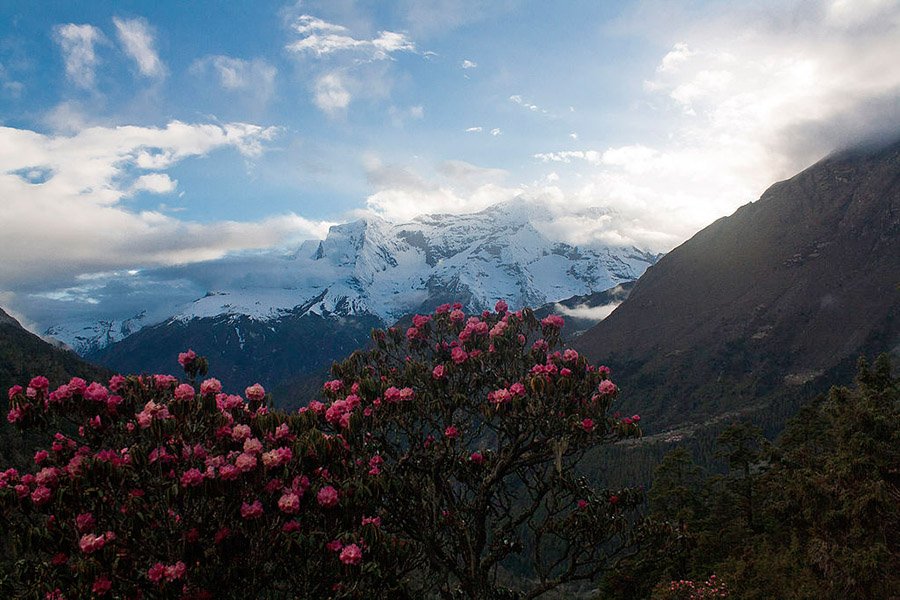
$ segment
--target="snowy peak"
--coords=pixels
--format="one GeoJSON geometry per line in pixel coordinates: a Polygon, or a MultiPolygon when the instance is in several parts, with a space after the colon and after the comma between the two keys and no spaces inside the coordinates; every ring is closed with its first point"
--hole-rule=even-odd
{"type": "MultiPolygon", "coordinates": [[[[513,307],[535,306],[605,290],[620,283],[637,279],[658,256],[635,248],[609,247],[601,244],[575,245],[548,238],[538,225],[547,215],[535,204],[507,202],[473,214],[421,216],[408,223],[394,224],[374,216],[330,227],[325,240],[304,242],[294,253],[223,258],[208,270],[216,275],[210,292],[187,305],[171,308],[167,315],[154,320],[179,322],[228,316],[272,323],[309,314],[325,317],[371,316],[387,324],[411,312],[428,310],[443,302],[459,300],[471,311],[482,311],[503,298],[513,307]]],[[[81,351],[91,351],[121,339],[142,326],[153,324],[142,316],[123,322],[105,320],[87,325],[57,327],[49,332],[81,351]]],[[[596,209],[596,219],[608,213],[605,209],[596,209]]],[[[149,307],[154,315],[160,315],[159,307],[149,307]]]]}

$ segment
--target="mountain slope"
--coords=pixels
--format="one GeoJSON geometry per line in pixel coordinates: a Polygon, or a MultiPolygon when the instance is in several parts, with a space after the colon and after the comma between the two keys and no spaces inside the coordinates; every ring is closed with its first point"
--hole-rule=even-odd
{"type": "Polygon", "coordinates": [[[23,328],[16,320],[0,308],[0,388],[3,394],[3,417],[0,421],[0,465],[21,464],[28,456],[29,444],[16,430],[6,422],[6,389],[17,384],[25,386],[33,376],[43,375],[49,378],[52,385],[58,385],[68,381],[72,376],[78,376],[88,380],[107,381],[111,373],[105,369],[88,363],[72,352],[55,347],[23,328]]]}
{"type": "Polygon", "coordinates": [[[575,345],[594,359],[610,363],[625,394],[622,410],[642,412],[651,431],[758,404],[774,415],[795,391],[797,396],[826,387],[834,379],[847,375],[858,355],[896,349],[900,340],[900,142],[885,148],[842,153],[826,159],[790,179],[773,185],[760,199],[719,220],[662,258],[642,276],[627,299],[605,320],[579,338],[575,345]]]}

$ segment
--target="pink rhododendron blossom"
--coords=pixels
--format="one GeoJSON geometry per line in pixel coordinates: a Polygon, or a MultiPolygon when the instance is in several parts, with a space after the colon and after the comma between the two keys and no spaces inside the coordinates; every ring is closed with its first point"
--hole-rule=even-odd
{"type": "Polygon", "coordinates": [[[92,586],[92,592],[97,595],[104,595],[111,590],[112,586],[112,582],[104,575],[102,575],[95,580],[92,586]]]}
{"type": "Polygon", "coordinates": [[[200,390],[201,395],[214,394],[220,393],[222,390],[222,384],[218,379],[210,378],[205,380],[201,383],[200,390]]]}
{"type": "Polygon", "coordinates": [[[243,447],[243,452],[250,454],[257,454],[261,452],[263,446],[261,441],[257,438],[250,437],[244,440],[243,447]]]}
{"type": "Polygon", "coordinates": [[[502,314],[508,312],[508,305],[505,301],[501,299],[496,302],[494,309],[498,314],[502,314]]]}
{"type": "Polygon", "coordinates": [[[358,565],[362,560],[362,551],[357,544],[349,544],[342,549],[339,557],[341,562],[347,565],[358,565]]]}
{"type": "Polygon", "coordinates": [[[584,418],[581,423],[581,427],[585,430],[583,431],[590,432],[594,430],[595,424],[593,420],[589,418],[584,418]]]}
{"type": "Polygon", "coordinates": [[[437,380],[442,379],[445,374],[445,368],[442,364],[434,367],[432,371],[432,377],[437,380]]]}
{"type": "Polygon", "coordinates": [[[52,495],[52,491],[50,488],[43,486],[38,486],[31,494],[31,499],[35,506],[40,506],[45,504],[50,501],[52,495]]]}
{"type": "Polygon", "coordinates": [[[20,385],[14,385],[8,389],[8,399],[11,400],[17,395],[21,394],[24,388],[20,385]]]}
{"type": "Polygon", "coordinates": [[[193,400],[195,395],[195,390],[191,385],[187,384],[179,384],[176,388],[174,392],[174,396],[176,400],[180,401],[184,401],[193,400]]]}
{"type": "Polygon", "coordinates": [[[47,390],[49,387],[49,381],[46,377],[42,376],[37,376],[32,378],[28,385],[28,387],[41,391],[42,390],[47,390]]]}
{"type": "Polygon", "coordinates": [[[340,540],[334,539],[326,544],[326,549],[332,552],[338,552],[342,549],[343,545],[340,540]]]}
{"type": "Polygon", "coordinates": [[[245,473],[253,470],[257,465],[257,459],[255,455],[246,453],[242,453],[237,456],[234,464],[238,471],[245,473]]]}
{"type": "Polygon", "coordinates": [[[191,468],[182,475],[180,482],[183,487],[195,487],[201,484],[205,478],[198,468],[191,468]]]}
{"type": "Polygon", "coordinates": [[[541,320],[541,325],[545,327],[556,328],[562,328],[564,325],[564,319],[557,315],[550,315],[541,320]]]}
{"type": "Polygon", "coordinates": [[[460,347],[454,347],[451,352],[451,358],[455,364],[461,364],[465,362],[469,355],[460,347]]]}
{"type": "Polygon", "coordinates": [[[444,432],[444,436],[450,439],[456,439],[459,435],[459,431],[454,425],[449,425],[444,432]]]}
{"type": "Polygon", "coordinates": [[[611,381],[607,379],[601,381],[598,387],[599,393],[606,395],[611,395],[617,392],[617,386],[611,381]]]}
{"type": "Polygon", "coordinates": [[[263,515],[263,508],[262,504],[259,500],[255,500],[250,504],[243,502],[240,509],[241,517],[246,520],[255,519],[263,515]]]}
{"type": "Polygon", "coordinates": [[[185,352],[179,353],[178,356],[178,363],[183,367],[187,367],[193,363],[197,356],[195,352],[191,348],[185,352]]]}
{"type": "Polygon", "coordinates": [[[470,462],[474,464],[480,465],[484,463],[484,458],[481,453],[476,451],[471,454],[469,458],[470,462]]]}
{"type": "Polygon", "coordinates": [[[324,508],[331,508],[335,506],[339,503],[339,493],[333,486],[326,486],[319,490],[316,497],[318,504],[324,508]]]}
{"type": "Polygon", "coordinates": [[[91,512],[78,514],[75,520],[77,530],[82,533],[90,532],[95,527],[96,523],[95,518],[91,512]]]}
{"type": "Polygon", "coordinates": [[[300,508],[300,499],[298,495],[292,492],[290,492],[283,495],[278,501],[278,509],[287,514],[296,514],[300,508]]]}
{"type": "Polygon", "coordinates": [[[252,401],[261,401],[265,396],[265,390],[261,384],[257,383],[251,386],[250,386],[245,389],[245,394],[248,399],[252,401]]]}
{"type": "Polygon", "coordinates": [[[252,434],[251,428],[247,425],[240,424],[233,427],[231,435],[232,439],[236,441],[241,441],[249,438],[252,434]]]}
{"type": "Polygon", "coordinates": [[[92,382],[84,391],[84,399],[96,402],[105,402],[109,393],[107,389],[102,385],[96,382],[92,382]]]}

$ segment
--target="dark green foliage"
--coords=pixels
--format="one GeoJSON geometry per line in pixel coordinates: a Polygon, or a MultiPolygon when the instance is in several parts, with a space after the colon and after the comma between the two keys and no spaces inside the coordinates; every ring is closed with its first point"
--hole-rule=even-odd
{"type": "Polygon", "coordinates": [[[605,583],[606,598],[647,598],[654,584],[681,579],[703,580],[713,573],[727,582],[731,597],[748,599],[789,598],[831,599],[895,597],[900,587],[900,381],[892,376],[888,356],[881,356],[872,368],[861,360],[855,388],[836,387],[801,410],[774,445],[766,442],[759,428],[745,423],[732,424],[719,435],[715,455],[727,464],[727,473],[702,477],[700,468],[686,448],[680,446],[665,456],[657,468],[649,495],[651,512],[661,536],[645,545],[645,550],[605,583]],[[621,581],[632,581],[632,588],[622,592],[621,581]]]}

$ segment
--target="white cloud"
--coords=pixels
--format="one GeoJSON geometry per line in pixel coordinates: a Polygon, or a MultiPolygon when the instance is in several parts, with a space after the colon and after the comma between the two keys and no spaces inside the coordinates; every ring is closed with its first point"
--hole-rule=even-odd
{"type": "Polygon", "coordinates": [[[164,173],[152,173],[150,174],[142,175],[137,178],[131,187],[131,192],[139,192],[144,191],[157,194],[164,194],[173,192],[177,186],[177,182],[164,173]]]}
{"type": "Polygon", "coordinates": [[[293,27],[302,37],[286,46],[288,50],[301,54],[311,54],[319,58],[332,54],[344,52],[352,52],[362,55],[371,60],[385,60],[391,58],[392,54],[399,52],[416,52],[416,45],[403,33],[387,31],[380,31],[377,37],[370,39],[358,39],[350,36],[346,27],[326,22],[310,15],[301,15],[293,27]]]}
{"type": "Polygon", "coordinates": [[[445,161],[437,165],[436,172],[432,178],[427,178],[408,167],[400,165],[385,165],[376,157],[369,156],[365,163],[366,172],[370,185],[376,190],[366,199],[366,207],[388,221],[403,222],[422,214],[445,213],[463,214],[478,211],[497,203],[511,200],[521,192],[520,188],[502,186],[502,180],[507,176],[506,172],[498,169],[487,169],[461,161],[445,161]]]}
{"type": "Polygon", "coordinates": [[[263,104],[269,100],[274,93],[277,68],[262,59],[246,60],[223,55],[211,55],[198,60],[192,66],[192,71],[198,73],[208,69],[212,70],[218,80],[220,86],[225,90],[251,94],[258,102],[263,104]]]}
{"type": "Polygon", "coordinates": [[[618,307],[621,302],[617,302],[599,306],[591,306],[583,304],[570,308],[558,303],[554,305],[554,312],[567,317],[590,320],[599,322],[607,317],[618,307]]]}
{"type": "Polygon", "coordinates": [[[464,60],[463,60],[461,64],[461,68],[465,70],[468,69],[473,69],[478,67],[478,64],[476,62],[466,59],[464,60]]]}
{"type": "Polygon", "coordinates": [[[55,39],[62,51],[65,63],[66,72],[68,79],[80,87],[87,89],[93,88],[95,81],[95,68],[99,62],[95,50],[95,45],[105,43],[105,38],[100,30],[92,25],[85,24],[79,25],[70,23],[54,27],[55,39]]]}
{"type": "Polygon", "coordinates": [[[351,100],[351,95],[344,85],[342,77],[339,72],[331,72],[322,76],[316,81],[315,88],[314,102],[318,107],[330,116],[335,116],[339,114],[347,108],[351,100]]]}
{"type": "Polygon", "coordinates": [[[465,132],[470,133],[481,133],[484,129],[480,126],[473,126],[475,127],[470,127],[465,130],[465,132]]]}
{"type": "Polygon", "coordinates": [[[205,155],[217,149],[232,147],[250,158],[261,153],[263,143],[275,136],[276,129],[241,123],[220,125],[173,122],[162,128],[130,126],[118,127],[91,127],[70,136],[51,136],[24,129],[0,127],[0,196],[6,199],[0,206],[0,221],[7,227],[0,247],[0,289],[26,289],[70,281],[79,274],[145,266],[174,264],[214,258],[233,250],[268,247],[292,238],[323,235],[322,225],[294,215],[275,216],[259,222],[224,222],[201,223],[182,221],[154,211],[130,210],[127,198],[136,191],[167,193],[175,189],[176,182],[162,171],[186,158],[205,155]]]}
{"type": "Polygon", "coordinates": [[[500,128],[492,128],[490,132],[491,135],[496,137],[502,134],[502,132],[500,128]]]}
{"type": "Polygon", "coordinates": [[[143,18],[125,19],[114,17],[113,22],[116,28],[119,40],[125,52],[135,61],[141,74],[146,77],[159,78],[165,76],[166,70],[155,48],[155,42],[153,30],[147,21],[143,18]]]}
{"type": "Polygon", "coordinates": [[[799,171],[834,150],[876,135],[885,138],[900,134],[900,48],[900,1],[872,0],[859,3],[840,1],[765,3],[764,7],[728,5],[701,18],[687,9],[675,7],[649,21],[647,12],[635,15],[636,31],[670,39],[669,48],[648,76],[643,107],[635,109],[648,131],[663,131],[667,135],[601,149],[553,149],[533,155],[562,174],[543,197],[552,205],[560,204],[576,210],[594,205],[612,208],[610,224],[598,227],[596,219],[580,222],[564,215],[548,221],[548,226],[572,239],[617,241],[663,251],[673,247],[709,223],[758,198],[769,185],[799,171]]]}

